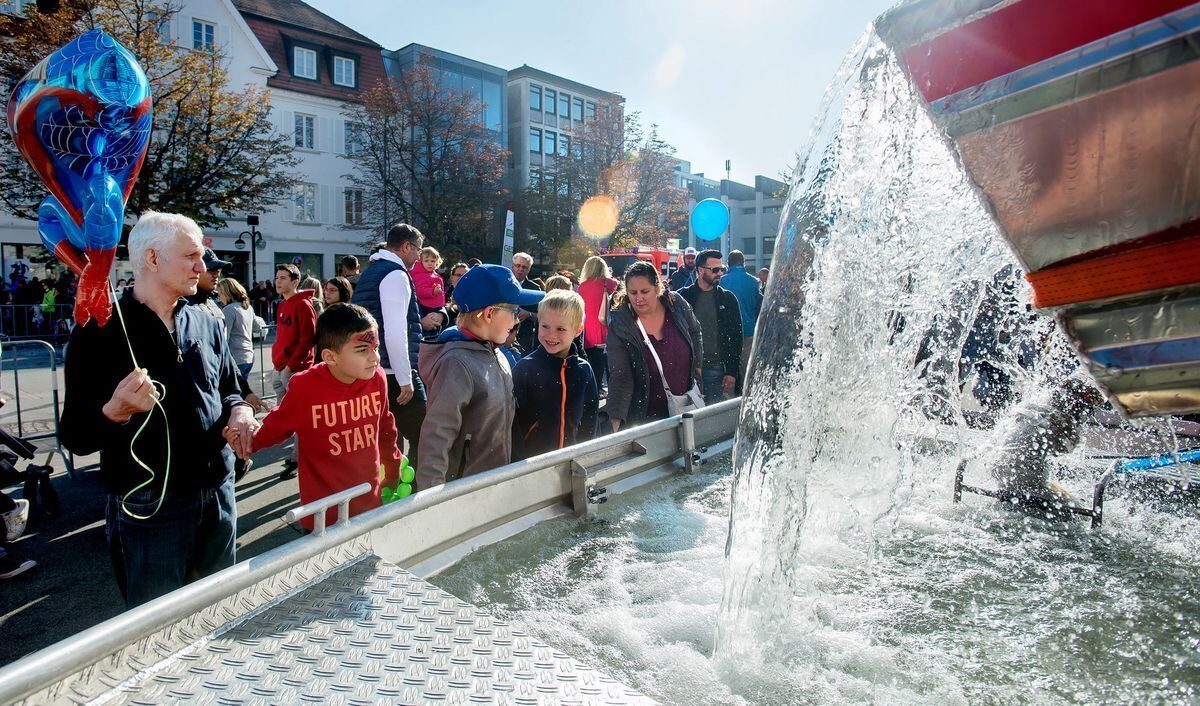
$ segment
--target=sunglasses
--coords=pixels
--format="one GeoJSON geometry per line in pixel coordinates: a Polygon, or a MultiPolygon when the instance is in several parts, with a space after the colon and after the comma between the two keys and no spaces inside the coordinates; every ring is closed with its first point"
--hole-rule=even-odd
{"type": "Polygon", "coordinates": [[[493,305],[491,308],[498,310],[510,312],[514,317],[518,316],[520,311],[520,307],[512,307],[497,305],[493,305]]]}
{"type": "Polygon", "coordinates": [[[727,271],[727,267],[719,266],[717,267],[703,267],[700,269],[705,269],[717,274],[723,273],[727,271]]]}

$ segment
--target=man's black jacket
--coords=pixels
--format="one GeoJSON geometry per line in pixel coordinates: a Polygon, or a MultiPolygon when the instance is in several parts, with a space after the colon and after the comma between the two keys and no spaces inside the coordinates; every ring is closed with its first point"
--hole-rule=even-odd
{"type": "MultiPolygon", "coordinates": [[[[718,330],[714,338],[719,339],[722,360],[726,375],[740,378],[740,364],[742,341],[742,322],[737,296],[718,285],[715,290],[718,324],[718,330]]],[[[699,284],[691,284],[678,292],[695,310],[697,297],[700,293],[699,284]]],[[[704,341],[709,341],[713,332],[703,331],[704,341]]]]}
{"type": "MultiPolygon", "coordinates": [[[[138,365],[148,370],[152,379],[163,383],[167,390],[161,403],[169,419],[170,458],[169,490],[189,490],[219,486],[232,471],[232,457],[221,434],[233,407],[242,403],[237,368],[227,348],[223,322],[180,298],[173,311],[177,335],[173,338],[156,314],[130,291],[115,306],[120,307],[138,365]]],[[[148,415],[136,413],[126,424],[114,423],[101,412],[120,382],[135,368],[117,311],[103,328],[94,321],[75,329],[68,343],[65,367],[65,399],[59,434],[61,444],[78,455],[100,452],[101,476],[111,492],[121,495],[151,476],[136,463],[130,453],[130,441],[148,415]]],[[[157,495],[167,470],[167,426],[156,408],[133,452],[154,471],[154,482],[146,487],[157,495]]]]}

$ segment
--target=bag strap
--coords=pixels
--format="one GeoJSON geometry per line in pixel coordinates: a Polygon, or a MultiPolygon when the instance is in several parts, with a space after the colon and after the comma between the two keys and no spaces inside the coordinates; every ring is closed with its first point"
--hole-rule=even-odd
{"type": "Polygon", "coordinates": [[[637,318],[635,313],[635,319],[637,319],[637,325],[656,365],[665,392],[669,395],[674,395],[665,376],[662,364],[657,352],[649,338],[648,334],[641,321],[637,318]]]}

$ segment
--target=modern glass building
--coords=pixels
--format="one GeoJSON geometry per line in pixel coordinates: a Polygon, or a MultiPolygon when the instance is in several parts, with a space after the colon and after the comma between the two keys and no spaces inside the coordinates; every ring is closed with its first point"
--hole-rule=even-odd
{"type": "Polygon", "coordinates": [[[504,93],[508,72],[504,69],[430,47],[413,43],[397,50],[384,50],[383,55],[385,70],[389,76],[398,79],[408,70],[420,64],[433,66],[438,73],[444,85],[453,90],[477,97],[485,108],[480,117],[484,126],[494,133],[501,145],[507,149],[508,143],[505,127],[507,120],[507,109],[504,93]]]}

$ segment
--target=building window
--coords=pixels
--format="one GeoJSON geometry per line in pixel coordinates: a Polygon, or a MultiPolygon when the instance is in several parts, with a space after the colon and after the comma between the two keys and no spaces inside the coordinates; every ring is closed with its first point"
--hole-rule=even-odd
{"type": "Polygon", "coordinates": [[[772,206],[764,206],[762,212],[765,214],[772,214],[779,213],[783,210],[781,205],[774,205],[772,206]]]}
{"type": "Polygon", "coordinates": [[[557,150],[557,134],[548,130],[544,132],[543,152],[548,155],[554,155],[557,150]]]}
{"type": "Polygon", "coordinates": [[[530,152],[539,153],[543,150],[541,148],[542,130],[535,128],[530,128],[530,152]]]}
{"type": "Polygon", "coordinates": [[[545,89],[545,113],[552,115],[556,114],[556,108],[557,96],[556,91],[549,89],[545,89]]]}
{"type": "Polygon", "coordinates": [[[348,87],[356,87],[356,61],[352,58],[334,56],[334,76],[333,80],[336,85],[348,87]]]}
{"type": "Polygon", "coordinates": [[[351,121],[344,122],[344,137],[345,153],[348,155],[357,155],[362,153],[363,149],[362,131],[360,125],[351,121]]]}
{"type": "Polygon", "coordinates": [[[763,246],[764,254],[769,255],[773,255],[774,248],[775,244],[775,238],[774,236],[765,238],[763,240],[763,246]]]}
{"type": "Polygon", "coordinates": [[[313,80],[317,80],[317,56],[315,51],[301,47],[294,47],[294,60],[293,71],[294,75],[299,77],[313,80]]]}
{"type": "Polygon", "coordinates": [[[757,238],[743,238],[742,252],[746,255],[755,255],[757,252],[757,238]]]}
{"type": "Polygon", "coordinates": [[[566,94],[559,94],[559,113],[563,119],[570,119],[571,111],[571,97],[566,94]]]}
{"type": "Polygon", "coordinates": [[[540,169],[531,169],[529,176],[529,187],[532,189],[536,189],[540,188],[542,175],[540,169]]]}
{"type": "Polygon", "coordinates": [[[33,5],[36,9],[36,0],[0,0],[0,13],[9,14],[18,14],[22,13],[24,7],[33,5]]]}
{"type": "Polygon", "coordinates": [[[345,225],[362,225],[364,222],[363,209],[363,191],[359,189],[345,189],[344,194],[345,225]]]}
{"type": "Polygon", "coordinates": [[[542,110],[542,90],[540,86],[530,85],[530,104],[529,106],[531,110],[540,111],[542,110]]]}
{"type": "Polygon", "coordinates": [[[316,200],[316,184],[300,183],[294,186],[294,220],[300,222],[316,222],[315,208],[316,200]]]}
{"type": "Polygon", "coordinates": [[[484,113],[484,124],[490,131],[501,132],[503,128],[502,120],[503,98],[503,89],[500,82],[497,78],[485,75],[483,79],[483,100],[485,108],[484,113]]]}
{"type": "Polygon", "coordinates": [[[582,121],[584,112],[584,103],[582,99],[576,96],[573,100],[573,105],[572,118],[577,121],[582,121]]]}
{"type": "Polygon", "coordinates": [[[192,23],[193,35],[193,49],[212,50],[215,48],[215,25],[209,22],[193,19],[192,23]]]}
{"type": "Polygon", "coordinates": [[[295,132],[294,143],[295,147],[312,150],[315,149],[315,116],[298,113],[294,114],[294,128],[295,132]]]}
{"type": "Polygon", "coordinates": [[[596,105],[594,102],[588,101],[584,112],[584,117],[589,120],[595,118],[596,105]]]}
{"type": "Polygon", "coordinates": [[[558,147],[558,155],[564,157],[568,157],[570,152],[570,137],[564,134],[560,136],[558,147]]]}
{"type": "Polygon", "coordinates": [[[743,215],[753,215],[757,212],[755,207],[747,207],[742,209],[743,215]]]}

